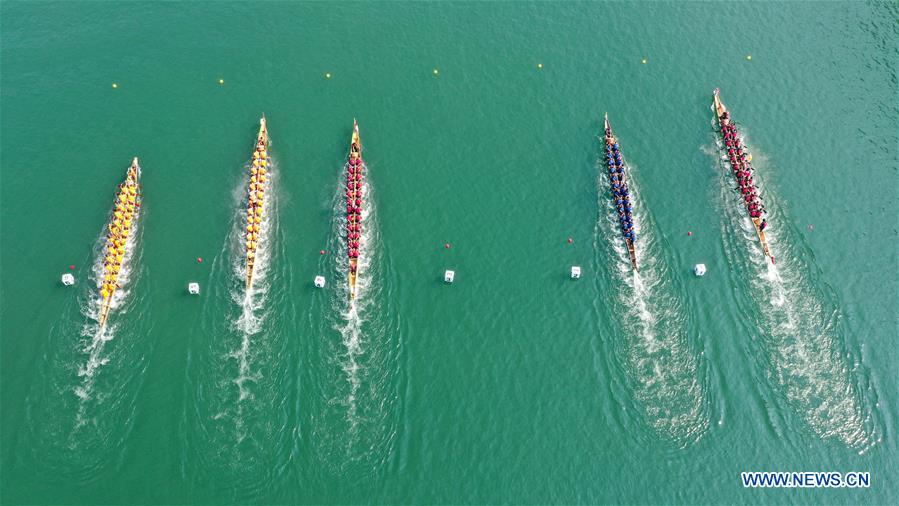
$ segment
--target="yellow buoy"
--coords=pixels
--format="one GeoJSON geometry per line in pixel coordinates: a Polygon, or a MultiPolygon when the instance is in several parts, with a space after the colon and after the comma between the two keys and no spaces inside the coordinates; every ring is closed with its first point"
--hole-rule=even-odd
{"type": "Polygon", "coordinates": [[[326,79],[330,79],[331,77],[331,73],[325,73],[325,77],[326,79]]]}
{"type": "Polygon", "coordinates": [[[436,77],[436,75],[439,75],[439,70],[436,68],[433,69],[433,73],[436,77]]]}
{"type": "Polygon", "coordinates": [[[752,55],[748,55],[747,54],[746,59],[751,61],[752,59],[752,55]]]}
{"type": "Polygon", "coordinates": [[[221,85],[225,84],[224,83],[224,80],[223,79],[219,79],[218,83],[221,85]]]}
{"type": "Polygon", "coordinates": [[[642,59],[641,63],[643,64],[647,64],[648,62],[648,60],[644,58],[645,59],[642,59]]]}
{"type": "Polygon", "coordinates": [[[542,69],[543,68],[543,64],[542,63],[538,63],[537,66],[538,69],[542,69]]]}
{"type": "Polygon", "coordinates": [[[113,84],[112,82],[112,88],[114,88],[114,89],[118,87],[118,84],[114,82],[113,84]]]}

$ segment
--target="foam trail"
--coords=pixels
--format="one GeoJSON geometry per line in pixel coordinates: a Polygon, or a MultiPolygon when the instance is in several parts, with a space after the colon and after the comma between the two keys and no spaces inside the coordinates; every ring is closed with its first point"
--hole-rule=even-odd
{"type": "Polygon", "coordinates": [[[238,441],[244,440],[243,411],[244,402],[255,399],[250,386],[258,382],[262,377],[261,371],[253,371],[251,361],[253,357],[252,348],[255,342],[254,337],[262,331],[268,313],[267,309],[271,303],[269,295],[270,286],[267,277],[271,263],[273,235],[277,229],[276,220],[277,197],[272,189],[279,175],[273,162],[265,184],[267,197],[263,202],[263,219],[261,225],[253,273],[253,284],[249,290],[245,287],[246,273],[246,241],[242,219],[243,213],[239,212],[233,230],[239,241],[232,241],[240,246],[233,256],[232,270],[238,283],[231,291],[231,299],[239,309],[239,313],[232,321],[232,330],[241,337],[238,346],[227,353],[227,358],[235,361],[237,366],[237,376],[231,381],[238,391],[234,418],[238,441]]]}
{"type": "Polygon", "coordinates": [[[342,200],[343,192],[339,187],[332,200],[333,217],[329,247],[336,259],[331,262],[337,289],[330,292],[320,328],[314,331],[325,345],[321,351],[322,371],[330,371],[320,384],[319,399],[321,403],[313,430],[316,434],[314,447],[321,463],[335,473],[343,475],[349,473],[366,475],[382,467],[391,452],[396,436],[396,361],[398,341],[395,330],[389,327],[390,298],[383,295],[384,263],[371,183],[365,188],[367,205],[363,211],[363,235],[358,267],[357,292],[354,300],[349,300],[347,247],[343,234],[346,224],[342,200]]]}
{"type": "Polygon", "coordinates": [[[797,232],[788,228],[789,220],[781,211],[776,194],[768,188],[765,175],[770,171],[767,157],[753,149],[753,164],[756,169],[754,178],[765,201],[771,226],[765,231],[770,250],[776,261],[775,266],[764,257],[753,226],[733,189],[735,184],[721,158],[723,154],[720,143],[716,138],[716,146],[703,149],[716,159],[719,171],[719,193],[717,201],[721,203],[722,231],[731,269],[748,284],[747,300],[743,301],[743,310],[757,325],[763,350],[768,362],[770,380],[781,387],[787,402],[802,416],[817,435],[826,439],[836,439],[863,452],[872,444],[873,421],[862,414],[862,401],[847,360],[853,355],[844,349],[846,344],[839,327],[840,313],[833,293],[821,282],[815,282],[812,277],[814,266],[809,249],[801,245],[801,238],[797,232]]]}
{"type": "MultiPolygon", "coordinates": [[[[364,353],[365,337],[363,333],[363,326],[368,321],[366,317],[371,307],[369,296],[369,289],[371,285],[371,261],[377,247],[376,225],[372,211],[373,203],[371,196],[370,185],[366,185],[364,192],[367,204],[362,211],[362,221],[365,225],[360,243],[364,245],[360,252],[357,265],[356,298],[349,301],[348,271],[349,267],[346,242],[341,240],[337,255],[338,271],[343,273],[341,284],[344,288],[343,298],[349,302],[342,308],[339,304],[335,308],[342,317],[332,327],[340,333],[345,351],[341,366],[349,386],[349,390],[344,401],[347,410],[346,417],[352,432],[356,430],[359,422],[357,415],[358,409],[356,400],[361,381],[361,366],[358,359],[364,353]]],[[[341,234],[347,223],[346,215],[338,211],[334,215],[341,217],[336,220],[336,234],[341,234]]],[[[338,210],[341,201],[338,197],[338,210]]]]}
{"type": "Polygon", "coordinates": [[[277,191],[279,175],[277,160],[271,158],[251,290],[246,290],[246,255],[245,234],[246,178],[242,176],[233,196],[235,210],[231,229],[220,254],[212,261],[212,271],[200,321],[203,339],[191,345],[186,385],[189,390],[183,423],[187,450],[183,458],[184,469],[199,484],[213,483],[230,494],[230,499],[236,502],[247,502],[267,488],[285,470],[288,434],[284,392],[287,379],[286,367],[291,355],[279,323],[272,315],[289,311],[289,282],[278,218],[279,196],[277,191]]]}
{"type": "Polygon", "coordinates": [[[635,397],[642,407],[647,423],[658,433],[683,445],[699,439],[708,428],[707,406],[702,385],[698,379],[698,362],[687,341],[685,329],[687,322],[686,313],[672,283],[669,268],[662,260],[661,245],[656,241],[653,224],[646,213],[633,175],[633,166],[628,166],[628,184],[635,201],[633,221],[637,236],[635,243],[639,272],[634,272],[615,217],[616,213],[609,196],[608,176],[600,176],[598,182],[601,218],[597,223],[596,237],[609,245],[615,259],[610,266],[613,282],[612,289],[617,302],[613,309],[625,338],[619,345],[619,356],[623,357],[635,397]]]}
{"type": "Polygon", "coordinates": [[[152,316],[143,291],[131,292],[143,276],[137,247],[141,233],[140,220],[136,220],[134,232],[130,238],[119,279],[123,288],[116,291],[109,320],[103,329],[97,323],[100,304],[98,294],[102,265],[105,230],[96,241],[92,271],[94,283],[84,283],[77,286],[78,295],[72,299],[49,334],[39,374],[26,401],[27,430],[23,438],[29,451],[26,458],[34,459],[31,468],[45,470],[52,476],[64,475],[84,484],[98,480],[104,469],[120,465],[124,454],[126,440],[134,421],[136,409],[136,398],[152,345],[143,339],[152,325],[152,316]]]}
{"type": "MultiPolygon", "coordinates": [[[[105,226],[95,245],[95,260],[91,267],[96,291],[92,293],[93,298],[89,304],[82,305],[82,315],[88,319],[82,330],[84,346],[82,352],[87,355],[86,361],[78,370],[78,377],[82,379],[81,384],[72,390],[82,402],[90,399],[94,384],[94,378],[99,368],[109,363],[109,358],[103,355],[105,345],[115,337],[117,325],[108,320],[106,325],[101,327],[98,322],[102,300],[99,296],[99,291],[103,284],[104,274],[104,250],[106,239],[106,231],[105,226]]],[[[129,287],[133,271],[134,257],[143,228],[141,225],[143,212],[138,210],[133,221],[134,229],[126,241],[127,246],[117,280],[120,287],[114,293],[110,302],[110,321],[118,313],[127,313],[125,306],[130,294],[129,287]]],[[[86,423],[84,410],[86,406],[82,403],[77,416],[78,421],[76,428],[86,423]]]]}

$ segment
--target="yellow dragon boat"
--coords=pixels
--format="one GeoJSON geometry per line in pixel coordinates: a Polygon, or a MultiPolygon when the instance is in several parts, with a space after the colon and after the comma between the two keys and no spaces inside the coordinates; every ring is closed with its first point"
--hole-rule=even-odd
{"type": "Polygon", "coordinates": [[[359,263],[358,261],[361,250],[362,230],[362,217],[364,174],[367,168],[362,158],[362,148],[357,120],[354,119],[354,123],[350,146],[345,166],[346,172],[346,189],[347,219],[346,236],[349,271],[348,276],[349,292],[350,300],[355,299],[359,263]]]}
{"type": "Polygon", "coordinates": [[[125,182],[119,185],[111,218],[107,228],[107,237],[104,252],[104,261],[103,276],[99,283],[100,305],[99,321],[100,328],[105,327],[112,305],[112,299],[117,289],[121,288],[118,282],[123,262],[129,246],[128,239],[135,227],[140,205],[141,196],[139,183],[140,169],[136,156],[127,171],[125,182]]]}
{"type": "Polygon", "coordinates": [[[260,121],[260,126],[253,154],[248,188],[248,196],[245,235],[246,265],[246,286],[247,292],[252,288],[254,269],[259,244],[265,199],[266,184],[269,179],[268,169],[270,165],[270,159],[268,155],[269,138],[267,134],[266,121],[264,114],[260,121]]]}
{"type": "MultiPolygon", "coordinates": [[[[729,116],[728,110],[720,99],[720,92],[717,87],[713,92],[714,107],[719,127],[719,131],[724,137],[724,127],[732,124],[732,120],[729,116]]],[[[759,216],[750,216],[750,219],[755,229],[764,255],[774,264],[774,259],[770,251],[762,224],[764,220],[761,212],[759,216]]],[[[737,161],[737,168],[749,168],[749,164],[751,157],[746,150],[744,146],[740,146],[738,141],[734,148],[736,160],[740,160],[744,152],[749,158],[745,161],[737,161]]],[[[748,202],[744,202],[744,205],[750,213],[748,202]]]]}

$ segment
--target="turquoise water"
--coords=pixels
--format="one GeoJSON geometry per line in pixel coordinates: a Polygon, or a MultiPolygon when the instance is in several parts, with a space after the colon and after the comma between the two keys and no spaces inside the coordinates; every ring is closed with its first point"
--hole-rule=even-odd
{"type": "Polygon", "coordinates": [[[0,4],[0,269],[1,498],[4,503],[128,504],[219,503],[715,503],[888,504],[897,503],[897,200],[896,5],[887,3],[258,3],[5,3],[0,4]],[[95,264],[114,193],[133,155],[141,158],[144,204],[123,298],[104,334],[93,323],[95,264]],[[719,159],[710,104],[716,86],[747,138],[769,210],[776,269],[766,267],[719,159]],[[357,312],[348,309],[339,237],[342,168],[354,116],[359,120],[370,182],[367,251],[357,312]],[[262,112],[268,118],[274,174],[258,288],[248,301],[242,289],[240,231],[246,168],[262,112]],[[636,197],[641,274],[633,277],[612,224],[598,138],[607,111],[627,160],[636,197]],[[738,473],[750,470],[872,472],[872,487],[852,490],[744,490],[738,473]],[[65,289],[56,280],[73,263],[78,285],[65,289]],[[185,294],[188,280],[202,284],[199,298],[185,294]],[[690,270],[701,261],[710,271],[700,280],[690,270]],[[456,283],[443,285],[443,270],[456,270],[456,283]],[[580,281],[567,279],[572,264],[584,270],[580,281]],[[324,291],[311,286],[319,273],[329,280],[324,291]]]}

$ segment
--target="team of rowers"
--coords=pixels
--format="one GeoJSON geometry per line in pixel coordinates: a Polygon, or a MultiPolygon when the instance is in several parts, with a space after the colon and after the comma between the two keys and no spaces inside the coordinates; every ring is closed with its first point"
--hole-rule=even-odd
{"type": "Polygon", "coordinates": [[[112,220],[108,226],[106,245],[106,253],[104,261],[104,271],[100,294],[103,299],[110,297],[118,287],[117,280],[124,258],[126,243],[131,231],[135,214],[140,205],[137,167],[133,165],[129,169],[124,183],[119,185],[112,220]]]}
{"type": "Polygon", "coordinates": [[[740,139],[735,125],[730,121],[728,112],[725,111],[720,117],[721,131],[732,169],[738,184],[741,197],[752,219],[762,219],[759,228],[762,232],[767,226],[767,222],[763,217],[765,209],[757,192],[757,188],[753,182],[753,170],[750,164],[751,158],[745,151],[740,139]]]}
{"type": "MultiPolygon", "coordinates": [[[[346,197],[347,230],[348,258],[358,260],[360,248],[360,241],[362,230],[362,192],[364,177],[363,173],[365,166],[361,159],[357,146],[353,144],[351,148],[351,154],[347,163],[346,186],[345,198],[346,197]]],[[[350,272],[355,272],[356,267],[355,262],[350,262],[350,272]]]]}
{"type": "Polygon", "coordinates": [[[625,180],[623,163],[617,141],[608,129],[606,135],[606,157],[612,194],[618,213],[619,221],[622,234],[626,241],[635,242],[636,236],[633,225],[632,210],[628,186],[625,180]]]}
{"type": "Polygon", "coordinates": [[[250,179],[247,212],[246,243],[246,252],[248,269],[252,268],[255,258],[255,254],[258,244],[261,226],[265,193],[265,185],[268,177],[266,170],[268,163],[265,139],[260,137],[254,151],[252,165],[250,169],[251,178],[250,179]]]}

